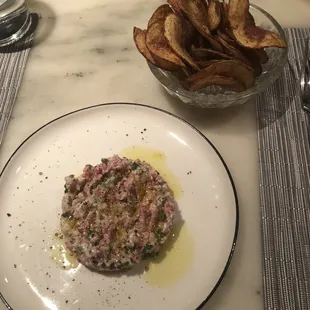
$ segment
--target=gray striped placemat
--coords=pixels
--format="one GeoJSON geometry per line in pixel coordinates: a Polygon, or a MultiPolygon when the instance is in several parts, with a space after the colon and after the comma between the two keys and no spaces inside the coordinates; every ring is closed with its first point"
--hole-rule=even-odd
{"type": "Polygon", "coordinates": [[[310,118],[302,110],[297,81],[300,73],[305,39],[310,36],[310,29],[287,29],[286,34],[290,43],[289,54],[289,64],[285,67],[281,78],[257,99],[256,103],[258,124],[260,195],[261,200],[263,267],[264,308],[270,310],[310,310],[310,141],[310,118]]]}
{"type": "Polygon", "coordinates": [[[24,72],[29,53],[34,37],[35,32],[38,22],[38,14],[31,14],[32,22],[30,29],[24,38],[12,45],[0,49],[0,145],[2,143],[10,118],[24,72]]]}

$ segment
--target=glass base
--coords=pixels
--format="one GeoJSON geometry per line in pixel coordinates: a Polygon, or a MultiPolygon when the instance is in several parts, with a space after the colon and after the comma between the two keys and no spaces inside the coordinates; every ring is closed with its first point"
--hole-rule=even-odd
{"type": "Polygon", "coordinates": [[[0,48],[14,43],[21,39],[28,31],[31,25],[31,16],[25,3],[20,8],[8,15],[4,17],[0,18],[0,48]]]}

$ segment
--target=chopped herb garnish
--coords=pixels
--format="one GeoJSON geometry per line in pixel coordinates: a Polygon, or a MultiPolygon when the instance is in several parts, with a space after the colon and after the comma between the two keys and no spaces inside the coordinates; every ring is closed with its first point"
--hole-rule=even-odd
{"type": "Polygon", "coordinates": [[[139,165],[137,163],[133,163],[131,167],[131,170],[136,170],[137,169],[139,165]]]}
{"type": "Polygon", "coordinates": [[[91,230],[89,230],[88,233],[88,237],[93,238],[95,235],[95,233],[91,230]]]}
{"type": "Polygon", "coordinates": [[[133,247],[126,247],[126,251],[127,253],[131,253],[135,251],[135,246],[133,247]]]}
{"type": "Polygon", "coordinates": [[[163,237],[164,237],[164,235],[161,229],[159,228],[157,228],[155,232],[155,236],[158,242],[161,242],[163,237]]]}
{"type": "Polygon", "coordinates": [[[61,217],[62,216],[64,218],[66,218],[71,219],[72,217],[72,213],[68,211],[69,212],[62,213],[61,217]]]}
{"type": "Polygon", "coordinates": [[[102,158],[101,161],[102,163],[107,164],[108,163],[108,159],[106,158],[102,158]]]}
{"type": "Polygon", "coordinates": [[[154,246],[150,244],[146,244],[143,248],[143,254],[148,254],[148,252],[152,250],[154,246]]]}
{"type": "Polygon", "coordinates": [[[164,221],[168,218],[167,217],[165,213],[161,208],[158,212],[158,221],[164,221]]]}

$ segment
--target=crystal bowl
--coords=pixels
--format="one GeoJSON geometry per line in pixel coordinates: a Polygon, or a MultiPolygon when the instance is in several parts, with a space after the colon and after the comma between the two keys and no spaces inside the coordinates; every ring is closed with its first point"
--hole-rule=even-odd
{"type": "MultiPolygon", "coordinates": [[[[170,95],[179,99],[187,104],[204,108],[224,108],[243,104],[252,99],[262,92],[270,85],[278,79],[287,61],[287,57],[288,53],[287,48],[266,48],[265,50],[270,58],[267,63],[262,65],[263,69],[261,75],[256,78],[255,85],[243,92],[239,93],[228,91],[216,86],[207,87],[199,91],[188,91],[183,88],[175,76],[169,72],[156,67],[148,62],[150,70],[165,89],[170,95]]],[[[279,35],[283,41],[287,43],[287,39],[283,30],[277,21],[268,13],[259,7],[251,3],[250,8],[250,12],[253,16],[257,26],[273,31],[279,35]]]]}

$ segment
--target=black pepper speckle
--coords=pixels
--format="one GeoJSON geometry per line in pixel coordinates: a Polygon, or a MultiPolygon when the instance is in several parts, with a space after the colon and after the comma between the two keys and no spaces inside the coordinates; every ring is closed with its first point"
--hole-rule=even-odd
{"type": "Polygon", "coordinates": [[[10,217],[11,217],[11,213],[7,213],[7,216],[10,217]]]}

